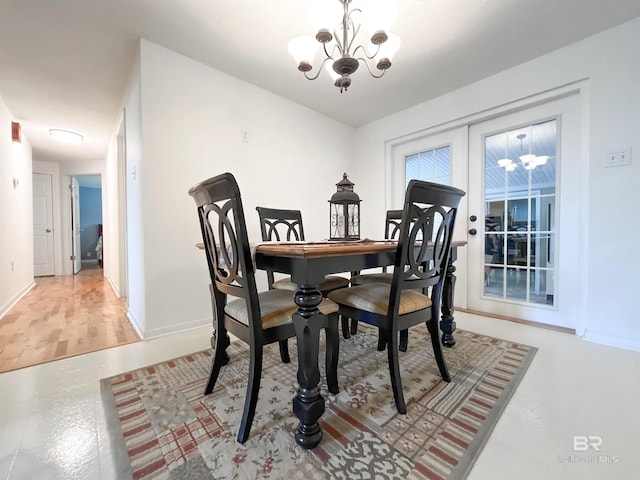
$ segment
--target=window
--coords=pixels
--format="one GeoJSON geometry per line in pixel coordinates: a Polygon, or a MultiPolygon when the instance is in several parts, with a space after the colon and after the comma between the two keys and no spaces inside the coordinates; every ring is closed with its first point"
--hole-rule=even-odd
{"type": "Polygon", "coordinates": [[[451,184],[451,147],[448,145],[405,156],[405,187],[413,179],[425,180],[436,183],[447,184],[451,184]]]}

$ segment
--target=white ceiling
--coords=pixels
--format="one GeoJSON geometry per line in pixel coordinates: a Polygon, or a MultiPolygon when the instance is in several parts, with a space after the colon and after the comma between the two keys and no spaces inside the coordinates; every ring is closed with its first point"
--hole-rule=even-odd
{"type": "Polygon", "coordinates": [[[374,80],[362,69],[353,75],[351,89],[341,95],[324,73],[315,82],[305,81],[287,52],[287,42],[295,36],[311,33],[302,0],[0,0],[0,95],[32,145],[35,159],[60,161],[83,160],[103,160],[124,96],[140,36],[355,127],[427,100],[636,17],[640,16],[640,0],[399,0],[399,17],[393,29],[403,41],[390,69],[382,79],[374,80]],[[82,145],[59,144],[47,137],[49,127],[70,129],[86,136],[82,145]]]}

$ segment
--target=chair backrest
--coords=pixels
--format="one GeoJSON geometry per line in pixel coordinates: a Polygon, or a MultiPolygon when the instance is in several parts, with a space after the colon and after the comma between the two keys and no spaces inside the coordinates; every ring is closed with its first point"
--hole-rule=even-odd
{"type": "MultiPolygon", "coordinates": [[[[305,241],[301,210],[277,209],[257,206],[256,209],[259,216],[261,235],[263,241],[305,241]]],[[[266,269],[269,289],[273,289],[274,278],[274,274],[272,270],[266,269]]]]}
{"type": "Polygon", "coordinates": [[[239,188],[233,174],[225,173],[199,183],[192,187],[189,192],[196,202],[209,271],[215,298],[217,315],[223,315],[227,295],[244,298],[246,302],[248,315],[252,325],[256,328],[261,328],[260,311],[258,300],[254,269],[239,188]]]}
{"type": "Polygon", "coordinates": [[[400,227],[401,223],[403,210],[388,210],[386,214],[385,233],[385,239],[397,239],[400,231],[400,227]]]}
{"type": "Polygon", "coordinates": [[[297,210],[279,209],[263,207],[256,207],[259,216],[261,233],[263,241],[304,241],[304,232],[301,211],[297,210]]]}
{"type": "Polygon", "coordinates": [[[398,247],[391,291],[390,308],[398,308],[401,291],[407,289],[425,289],[431,285],[433,303],[439,305],[443,279],[447,268],[452,236],[459,203],[465,192],[454,187],[418,180],[411,180],[407,188],[400,227],[398,247]]]}

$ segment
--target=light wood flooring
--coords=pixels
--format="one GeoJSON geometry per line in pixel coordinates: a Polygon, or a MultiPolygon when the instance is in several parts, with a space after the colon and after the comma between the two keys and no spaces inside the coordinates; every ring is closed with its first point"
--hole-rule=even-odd
{"type": "Polygon", "coordinates": [[[130,343],[141,340],[127,318],[125,300],[117,298],[103,275],[103,270],[96,265],[85,268],[73,276],[36,277],[36,286],[21,299],[0,321],[0,373],[130,343]]]}

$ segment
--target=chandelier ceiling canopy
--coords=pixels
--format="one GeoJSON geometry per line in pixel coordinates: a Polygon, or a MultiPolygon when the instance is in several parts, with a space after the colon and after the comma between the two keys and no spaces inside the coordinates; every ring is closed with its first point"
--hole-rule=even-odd
{"type": "Polygon", "coordinates": [[[398,14],[396,0],[309,0],[307,7],[307,16],[315,32],[315,37],[307,36],[296,37],[289,42],[288,51],[293,57],[300,71],[311,81],[319,77],[323,65],[342,94],[351,84],[351,76],[363,63],[373,78],[380,78],[391,65],[391,61],[400,46],[400,39],[397,35],[390,33],[390,29],[398,14]],[[321,45],[324,55],[321,65],[312,73],[314,59],[321,45]]]}

